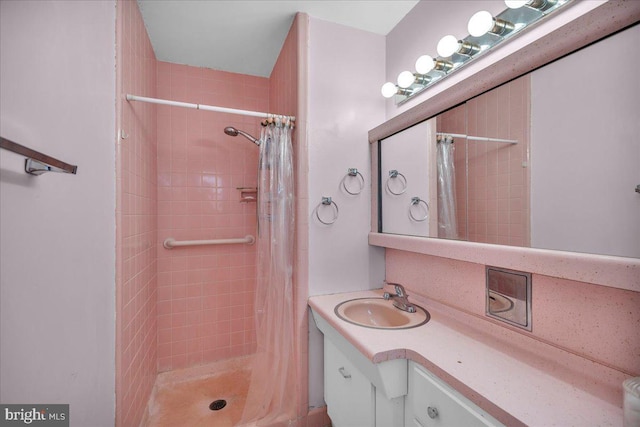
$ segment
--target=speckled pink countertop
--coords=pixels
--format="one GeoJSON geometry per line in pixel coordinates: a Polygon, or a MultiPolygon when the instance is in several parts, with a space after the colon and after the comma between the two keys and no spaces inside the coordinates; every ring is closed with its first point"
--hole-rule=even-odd
{"type": "Polygon", "coordinates": [[[385,330],[366,328],[345,322],[335,315],[334,307],[342,301],[357,298],[381,296],[381,290],[310,297],[309,304],[314,312],[322,317],[372,362],[377,363],[392,359],[403,358],[416,361],[437,375],[483,409],[506,425],[553,426],[621,426],[623,421],[622,412],[622,382],[628,377],[617,371],[495,324],[426,299],[411,296],[411,300],[429,311],[432,319],[426,324],[413,329],[397,330],[385,330]]]}

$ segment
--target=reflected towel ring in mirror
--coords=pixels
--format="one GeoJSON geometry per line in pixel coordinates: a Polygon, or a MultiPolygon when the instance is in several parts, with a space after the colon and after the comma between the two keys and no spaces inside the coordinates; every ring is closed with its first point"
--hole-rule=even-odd
{"type": "Polygon", "coordinates": [[[346,192],[352,195],[356,195],[360,194],[363,189],[365,185],[365,181],[363,175],[359,172],[357,168],[349,168],[347,174],[342,181],[342,186],[346,192]],[[359,188],[355,191],[351,191],[347,186],[346,181],[348,177],[359,177],[358,182],[359,180],[359,188]]]}
{"type": "Polygon", "coordinates": [[[337,204],[333,201],[331,197],[327,197],[323,196],[320,204],[316,207],[315,211],[317,219],[323,224],[328,225],[332,225],[337,219],[339,215],[339,210],[337,204]],[[321,206],[330,206],[333,205],[334,209],[334,214],[333,218],[328,221],[323,220],[320,216],[319,210],[321,206]]]}
{"type": "Polygon", "coordinates": [[[410,202],[409,211],[409,215],[411,219],[417,222],[421,222],[426,220],[428,218],[429,214],[429,206],[427,202],[419,197],[412,197],[410,202]],[[413,211],[413,207],[418,205],[422,203],[425,207],[425,213],[424,217],[418,218],[414,216],[413,211]]]}
{"type": "Polygon", "coordinates": [[[405,176],[401,173],[396,170],[389,170],[389,177],[386,182],[386,187],[389,192],[394,195],[401,195],[406,191],[407,187],[407,180],[405,176]],[[398,178],[402,186],[401,190],[397,192],[392,189],[390,184],[391,180],[398,178]]]}

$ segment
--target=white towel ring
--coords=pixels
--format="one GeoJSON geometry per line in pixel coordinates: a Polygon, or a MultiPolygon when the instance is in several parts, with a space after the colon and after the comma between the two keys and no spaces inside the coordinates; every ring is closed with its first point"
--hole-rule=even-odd
{"type": "Polygon", "coordinates": [[[427,202],[419,197],[412,197],[410,202],[409,211],[409,215],[412,220],[418,222],[422,222],[426,220],[428,218],[429,214],[429,206],[427,202]],[[420,203],[424,204],[426,213],[425,213],[424,217],[415,217],[413,213],[413,209],[412,208],[417,205],[422,204],[420,203]]]}
{"type": "Polygon", "coordinates": [[[365,182],[363,175],[359,172],[357,168],[349,168],[346,175],[342,181],[342,185],[344,189],[348,194],[355,195],[359,195],[364,188],[365,182]],[[355,191],[351,191],[347,186],[346,182],[348,177],[359,177],[358,182],[359,180],[359,188],[355,191]]]}
{"type": "Polygon", "coordinates": [[[339,209],[337,204],[333,201],[331,197],[322,196],[321,203],[317,206],[315,210],[317,219],[323,224],[328,225],[332,225],[338,219],[339,213],[339,209]],[[333,204],[334,210],[334,214],[333,218],[327,221],[324,220],[320,217],[319,210],[321,206],[332,206],[333,204]]]}
{"type": "Polygon", "coordinates": [[[404,193],[407,189],[407,180],[405,176],[401,173],[396,170],[390,170],[389,173],[389,177],[386,182],[386,187],[389,192],[394,195],[400,195],[404,193]],[[401,191],[397,192],[393,191],[390,186],[390,183],[391,179],[395,179],[397,178],[401,181],[402,185],[402,187],[401,191]]]}

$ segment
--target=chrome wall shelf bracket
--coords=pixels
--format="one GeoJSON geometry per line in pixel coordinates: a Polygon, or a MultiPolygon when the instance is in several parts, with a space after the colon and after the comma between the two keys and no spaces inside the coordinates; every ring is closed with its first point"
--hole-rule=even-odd
{"type": "Polygon", "coordinates": [[[31,149],[22,145],[2,137],[0,137],[0,147],[7,150],[27,157],[25,164],[25,172],[37,176],[47,172],[58,172],[76,174],[77,172],[77,166],[69,164],[52,157],[31,149]]]}

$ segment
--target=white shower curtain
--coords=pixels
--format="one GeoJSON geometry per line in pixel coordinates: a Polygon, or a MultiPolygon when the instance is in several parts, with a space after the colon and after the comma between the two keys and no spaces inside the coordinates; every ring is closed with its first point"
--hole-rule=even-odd
{"type": "Polygon", "coordinates": [[[263,128],[261,136],[258,187],[258,263],[255,305],[257,348],[252,369],[252,375],[241,424],[250,423],[259,426],[267,426],[276,420],[285,422],[296,419],[297,390],[295,378],[296,374],[294,312],[292,273],[293,269],[294,204],[291,126],[288,119],[278,119],[273,123],[263,128]]]}
{"type": "Polygon", "coordinates": [[[438,237],[443,238],[454,239],[458,238],[456,216],[455,172],[454,159],[454,142],[453,137],[446,135],[438,138],[437,143],[437,156],[438,208],[438,237]]]}

